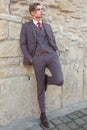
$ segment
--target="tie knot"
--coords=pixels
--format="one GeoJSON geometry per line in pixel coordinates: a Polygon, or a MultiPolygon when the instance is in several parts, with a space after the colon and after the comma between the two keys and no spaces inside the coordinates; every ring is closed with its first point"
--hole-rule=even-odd
{"type": "Polygon", "coordinates": [[[41,29],[41,23],[39,21],[37,24],[39,29],[41,29]]]}

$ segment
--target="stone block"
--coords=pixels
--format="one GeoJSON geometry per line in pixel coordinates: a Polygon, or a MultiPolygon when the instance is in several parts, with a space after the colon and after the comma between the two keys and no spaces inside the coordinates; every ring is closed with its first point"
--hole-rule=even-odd
{"type": "Polygon", "coordinates": [[[21,28],[21,24],[13,22],[9,22],[9,38],[12,39],[20,39],[20,34],[21,28]]]}
{"type": "Polygon", "coordinates": [[[0,124],[3,125],[8,123],[12,121],[13,120],[14,120],[30,117],[34,116],[38,114],[38,109],[37,96],[36,91],[37,93],[36,86],[36,82],[34,77],[32,76],[30,80],[25,76],[20,76],[18,77],[10,78],[0,79],[0,91],[1,89],[0,94],[0,124]]]}
{"type": "Polygon", "coordinates": [[[11,67],[4,67],[0,69],[0,78],[12,77],[16,77],[17,75],[17,77],[23,75],[21,76],[26,75],[27,77],[31,77],[31,74],[34,74],[34,71],[32,67],[16,66],[12,66],[14,67],[9,66],[11,67]]]}
{"type": "Polygon", "coordinates": [[[8,35],[8,22],[4,20],[0,20],[0,40],[2,40],[7,39],[8,35]]]}
{"type": "Polygon", "coordinates": [[[61,11],[66,12],[74,12],[75,11],[75,7],[72,3],[72,2],[65,0],[61,0],[59,3],[59,7],[61,11]]]}
{"type": "MultiPolygon", "coordinates": [[[[37,98],[37,93],[36,80],[34,75],[32,75],[30,79],[30,81],[27,76],[19,76],[8,78],[0,79],[0,124],[3,125],[8,124],[8,123],[13,121],[14,120],[22,119],[30,117],[35,117],[39,116],[39,108],[37,98]]],[[[59,108],[61,103],[60,104],[60,99],[59,95],[61,94],[60,88],[55,88],[53,85],[53,88],[49,88],[47,92],[46,93],[46,104],[47,112],[49,112],[55,109],[57,109],[59,108]],[[54,93],[54,97],[53,95],[54,93]]]]}
{"type": "Polygon", "coordinates": [[[29,11],[28,7],[29,9],[29,5],[26,5],[24,6],[19,3],[13,3],[13,5],[12,3],[10,7],[11,13],[11,14],[21,16],[25,18],[28,18],[29,11]]]}
{"type": "Polygon", "coordinates": [[[60,58],[63,63],[67,65],[68,64],[70,64],[77,63],[75,64],[82,63],[84,55],[83,57],[83,49],[78,47],[80,45],[77,46],[71,45],[71,47],[68,46],[68,48],[66,47],[67,46],[62,43],[63,44],[59,46],[61,46],[60,49],[61,50],[63,50],[66,52],[61,53],[60,58]],[[66,50],[64,50],[64,49],[65,49],[66,50]],[[66,55],[66,56],[65,57],[65,55],[66,55]]]}
{"type": "Polygon", "coordinates": [[[81,19],[81,14],[79,13],[72,13],[71,16],[76,19],[81,19]]]}
{"type": "Polygon", "coordinates": [[[63,89],[63,106],[66,106],[77,103],[81,101],[82,101],[83,91],[83,64],[78,65],[80,64],[76,64],[72,63],[74,64],[70,64],[63,67],[64,71],[63,70],[64,74],[64,78],[65,82],[63,89]]]}
{"type": "Polygon", "coordinates": [[[79,3],[78,0],[73,0],[75,1],[71,0],[72,4],[79,6],[78,7],[82,5],[85,1],[86,0],[79,0],[79,3]]]}
{"type": "MultiPolygon", "coordinates": [[[[27,4],[29,4],[33,2],[30,0],[26,0],[27,2],[27,4]]],[[[36,0],[32,1],[35,2],[35,1],[36,0]]]]}
{"type": "Polygon", "coordinates": [[[11,0],[11,2],[15,2],[13,3],[20,1],[18,0],[11,0]]]}
{"type": "Polygon", "coordinates": [[[87,100],[87,67],[84,67],[84,75],[83,73],[84,77],[84,81],[83,79],[84,83],[84,85],[83,83],[84,87],[83,94],[84,100],[87,100]]]}
{"type": "Polygon", "coordinates": [[[50,2],[46,3],[47,6],[53,8],[58,8],[59,4],[60,3],[53,1],[55,2],[49,1],[50,2]]]}
{"type": "Polygon", "coordinates": [[[12,57],[14,58],[10,57],[12,58],[0,58],[0,67],[14,67],[12,66],[16,67],[19,66],[23,64],[23,57],[14,57],[16,58],[12,57]]]}
{"type": "Polygon", "coordinates": [[[9,41],[11,40],[6,40],[8,41],[2,41],[0,44],[0,55],[1,59],[3,57],[11,57],[22,56],[21,49],[20,50],[20,45],[19,41],[15,40],[9,41]]]}
{"type": "Polygon", "coordinates": [[[47,112],[51,111],[56,110],[59,108],[61,108],[61,104],[62,94],[62,87],[61,87],[54,85],[48,85],[48,88],[46,94],[46,110],[47,112]]]}
{"type": "Polygon", "coordinates": [[[0,13],[9,13],[9,6],[10,0],[0,0],[0,13]]]}
{"type": "Polygon", "coordinates": [[[3,14],[0,14],[0,19],[5,20],[11,21],[19,23],[23,22],[22,21],[22,17],[13,15],[5,14],[1,13],[3,14]]]}

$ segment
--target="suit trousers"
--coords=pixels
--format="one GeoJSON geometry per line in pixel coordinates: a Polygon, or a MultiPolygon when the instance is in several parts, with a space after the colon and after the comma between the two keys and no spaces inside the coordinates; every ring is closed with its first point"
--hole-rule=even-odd
{"type": "Polygon", "coordinates": [[[56,85],[60,86],[63,85],[64,81],[63,78],[63,74],[59,60],[59,57],[55,51],[54,52],[48,53],[49,52],[45,53],[41,53],[40,55],[35,55],[33,58],[33,65],[36,77],[37,85],[37,92],[38,100],[41,112],[44,113],[45,111],[45,88],[44,90],[45,86],[45,69],[48,68],[52,75],[51,76],[47,76],[47,84],[50,85],[56,85]]]}

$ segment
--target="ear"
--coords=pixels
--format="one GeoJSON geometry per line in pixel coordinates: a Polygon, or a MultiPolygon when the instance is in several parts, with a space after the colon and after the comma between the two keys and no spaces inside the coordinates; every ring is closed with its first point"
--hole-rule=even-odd
{"type": "Polygon", "coordinates": [[[35,11],[32,11],[31,14],[33,17],[35,15],[35,11]]]}

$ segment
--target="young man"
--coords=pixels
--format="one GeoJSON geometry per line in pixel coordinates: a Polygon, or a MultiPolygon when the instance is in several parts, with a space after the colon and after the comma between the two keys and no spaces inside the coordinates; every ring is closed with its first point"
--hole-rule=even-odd
{"type": "Polygon", "coordinates": [[[36,3],[32,3],[29,7],[29,11],[32,17],[32,20],[29,22],[27,22],[22,26],[20,39],[21,47],[22,50],[24,55],[24,64],[27,65],[33,65],[33,67],[35,71],[36,78],[37,84],[37,88],[38,100],[40,108],[41,114],[40,116],[41,124],[45,130],[48,130],[50,127],[46,116],[45,103],[45,92],[47,89],[47,85],[51,85],[52,84],[60,86],[63,85],[63,74],[61,68],[61,66],[59,60],[59,50],[56,44],[55,38],[54,37],[53,32],[50,25],[42,21],[43,13],[43,9],[40,3],[34,2],[36,3]],[[52,75],[53,76],[49,76],[45,74],[45,71],[46,67],[49,69],[52,75]]]}

